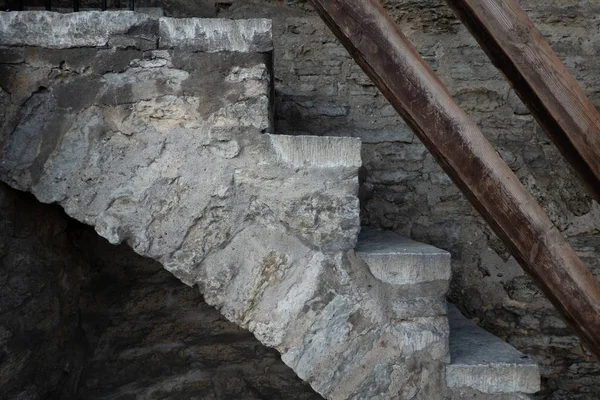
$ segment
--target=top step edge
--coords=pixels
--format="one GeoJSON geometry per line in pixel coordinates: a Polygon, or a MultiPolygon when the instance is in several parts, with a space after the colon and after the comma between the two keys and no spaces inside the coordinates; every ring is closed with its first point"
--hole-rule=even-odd
{"type": "Polygon", "coordinates": [[[447,251],[428,244],[412,240],[412,239],[399,235],[394,232],[375,229],[376,228],[363,227],[359,235],[356,250],[357,253],[368,253],[374,255],[394,255],[399,254],[403,255],[426,256],[437,256],[446,258],[450,258],[450,253],[447,251]]]}
{"type": "Polygon", "coordinates": [[[290,135],[268,134],[272,147],[281,161],[298,168],[304,167],[315,168],[323,168],[346,167],[358,169],[362,166],[361,149],[362,142],[359,138],[347,137],[318,136],[304,135],[290,135]]]}
{"type": "Polygon", "coordinates": [[[120,35],[142,36],[146,40],[156,40],[159,49],[179,48],[190,51],[211,53],[220,52],[264,53],[273,51],[272,28],[272,20],[263,18],[253,19],[194,18],[180,18],[160,17],[138,12],[126,10],[86,11],[67,13],[35,10],[37,11],[22,11],[0,12],[0,46],[9,47],[37,47],[53,49],[62,49],[82,47],[110,47],[110,39],[120,35]]]}
{"type": "Polygon", "coordinates": [[[159,22],[159,29],[160,35],[159,48],[180,48],[192,51],[215,52],[226,51],[248,53],[256,52],[261,53],[271,52],[273,48],[272,29],[272,20],[264,18],[246,19],[202,18],[180,18],[160,17],[159,22]]]}
{"type": "MultiPolygon", "coordinates": [[[[77,12],[81,12],[100,11],[104,12],[127,11],[133,11],[137,13],[146,14],[156,18],[164,17],[164,10],[160,7],[136,7],[135,10],[129,10],[121,8],[115,8],[102,10],[100,4],[95,5],[97,6],[92,6],[80,7],[77,12]]],[[[43,11],[58,12],[56,13],[69,14],[75,12],[72,6],[68,7],[62,6],[52,6],[52,10],[47,10],[46,5],[36,6],[28,6],[24,5],[24,10],[12,10],[11,12],[43,11]]]]}

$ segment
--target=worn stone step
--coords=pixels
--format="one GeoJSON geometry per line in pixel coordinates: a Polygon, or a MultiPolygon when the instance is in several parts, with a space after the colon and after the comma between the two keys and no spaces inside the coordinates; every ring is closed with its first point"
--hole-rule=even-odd
{"type": "Polygon", "coordinates": [[[499,338],[477,326],[474,322],[464,317],[456,307],[449,304],[448,309],[448,315],[450,327],[450,353],[451,361],[446,370],[446,376],[447,386],[452,389],[473,389],[479,392],[490,394],[515,393],[515,394],[534,393],[540,390],[540,376],[538,365],[530,358],[499,338]]]}
{"type": "MultiPolygon", "coordinates": [[[[164,13],[163,9],[159,7],[136,7],[134,11],[138,13],[145,14],[155,17],[163,17],[164,13]]],[[[52,7],[51,11],[61,13],[70,13],[74,12],[73,7],[52,7]]],[[[24,6],[23,11],[46,11],[46,6],[24,6]]],[[[94,7],[80,7],[78,12],[93,11],[102,11],[99,3],[94,7]]],[[[119,9],[110,9],[106,11],[111,11],[126,10],[126,8],[121,8],[119,9]]]]}
{"type": "Polygon", "coordinates": [[[450,264],[450,253],[424,243],[420,243],[398,235],[390,231],[381,231],[369,228],[363,228],[359,236],[356,253],[369,267],[372,274],[381,281],[394,285],[408,287],[417,285],[419,290],[413,297],[443,297],[447,292],[452,271],[450,264]]]}

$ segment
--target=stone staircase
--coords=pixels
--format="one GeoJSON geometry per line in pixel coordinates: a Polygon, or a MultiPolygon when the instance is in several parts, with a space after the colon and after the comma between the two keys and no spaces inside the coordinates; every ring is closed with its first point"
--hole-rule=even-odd
{"type": "Polygon", "coordinates": [[[157,260],[184,283],[198,286],[207,301],[232,321],[254,333],[263,344],[277,349],[288,366],[327,399],[517,399],[539,390],[539,373],[536,364],[511,346],[477,327],[444,301],[451,275],[450,253],[385,232],[360,227],[358,191],[361,143],[355,138],[272,135],[271,25],[269,20],[170,19],[123,11],[62,14],[43,12],[0,13],[0,104],[4,111],[0,133],[0,179],[17,189],[30,191],[42,202],[60,204],[71,217],[90,225],[112,243],[127,242],[137,253],[157,260]]]}
{"type": "Polygon", "coordinates": [[[445,302],[445,295],[448,290],[451,276],[450,254],[432,246],[410,240],[392,233],[363,228],[356,249],[357,256],[363,260],[371,273],[379,280],[394,286],[395,292],[392,298],[390,311],[399,321],[416,320],[424,318],[439,318],[446,327],[446,334],[439,337],[441,347],[448,345],[450,350],[440,355],[447,363],[445,367],[445,377],[448,398],[527,398],[525,394],[540,391],[540,378],[537,364],[528,357],[497,337],[480,328],[472,321],[464,317],[456,307],[445,302]]]}

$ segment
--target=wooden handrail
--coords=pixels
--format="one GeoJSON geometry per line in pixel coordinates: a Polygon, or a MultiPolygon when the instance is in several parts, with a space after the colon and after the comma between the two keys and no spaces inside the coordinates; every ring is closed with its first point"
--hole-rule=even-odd
{"type": "Polygon", "coordinates": [[[514,0],[446,0],[457,16],[467,27],[494,64],[506,77],[516,92],[551,139],[578,173],[596,200],[600,203],[600,114],[527,15],[514,0]]]}
{"type": "Polygon", "coordinates": [[[439,163],[503,241],[511,253],[547,296],[598,360],[600,360],[600,284],[575,253],[545,213],[487,141],[477,126],[457,105],[441,81],[406,38],[395,23],[385,12],[377,0],[310,0],[319,14],[353,57],[422,141],[439,163]]]}

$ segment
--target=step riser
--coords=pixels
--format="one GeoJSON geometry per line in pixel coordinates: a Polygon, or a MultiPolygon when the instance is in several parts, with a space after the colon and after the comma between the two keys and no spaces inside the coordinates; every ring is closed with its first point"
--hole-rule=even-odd
{"type": "Polygon", "coordinates": [[[535,362],[504,341],[479,327],[472,321],[465,318],[456,307],[451,305],[449,309],[449,319],[451,331],[450,344],[451,363],[446,367],[446,379],[448,388],[462,388],[471,389],[484,394],[497,395],[511,393],[537,393],[540,389],[540,375],[538,366],[535,362]]]}

